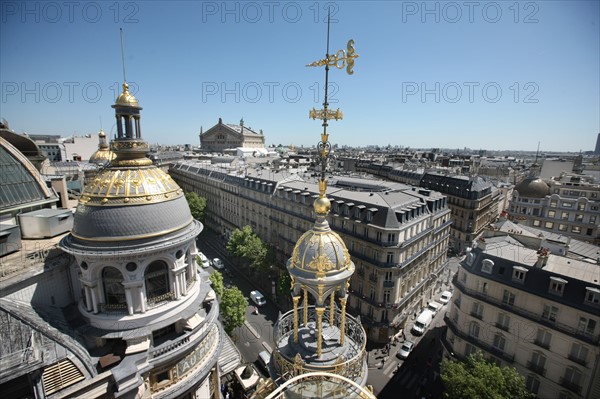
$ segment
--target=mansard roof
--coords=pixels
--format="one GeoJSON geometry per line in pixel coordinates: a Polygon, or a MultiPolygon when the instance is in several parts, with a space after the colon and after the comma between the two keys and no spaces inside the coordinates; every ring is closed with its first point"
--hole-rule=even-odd
{"type": "Polygon", "coordinates": [[[542,267],[536,266],[539,254],[537,250],[528,248],[509,236],[486,238],[485,247],[479,246],[471,251],[473,257],[471,262],[468,254],[462,262],[464,270],[487,279],[492,280],[517,290],[524,291],[542,298],[593,314],[598,314],[598,307],[585,301],[586,288],[600,289],[600,285],[597,279],[597,265],[592,264],[558,255],[548,254],[547,264],[542,267]],[[549,292],[551,277],[558,277],[568,281],[561,296],[549,292]],[[524,282],[513,281],[513,269],[519,267],[527,270],[524,282]],[[490,259],[494,263],[491,273],[485,273],[482,269],[484,259],[490,259]]]}

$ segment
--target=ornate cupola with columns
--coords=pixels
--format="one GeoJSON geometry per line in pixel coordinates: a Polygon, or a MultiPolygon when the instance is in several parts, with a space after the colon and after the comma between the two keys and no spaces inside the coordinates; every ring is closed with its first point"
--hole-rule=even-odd
{"type": "Polygon", "coordinates": [[[329,66],[346,67],[349,74],[353,73],[354,59],[359,56],[354,52],[354,42],[349,40],[347,52],[342,50],[330,56],[328,47],[325,59],[313,63],[308,66],[325,66],[326,76],[324,110],[311,110],[309,116],[323,121],[323,132],[318,146],[321,171],[319,186],[320,193],[313,206],[316,220],[312,228],[300,237],[287,264],[287,269],[290,274],[293,304],[292,310],[280,316],[274,327],[274,348],[270,365],[271,380],[278,386],[268,397],[356,397],[373,398],[371,389],[365,387],[368,371],[366,356],[366,334],[359,320],[346,313],[349,282],[355,268],[345,244],[339,235],[331,230],[327,220],[332,205],[326,195],[327,186],[326,177],[327,164],[331,147],[327,130],[329,120],[343,118],[340,109],[333,111],[328,109],[327,94],[327,85],[329,66]]]}
{"type": "Polygon", "coordinates": [[[99,141],[98,150],[91,155],[89,161],[91,163],[97,164],[102,166],[109,163],[113,159],[115,155],[110,149],[107,140],[105,132],[102,130],[98,133],[99,141]]]}
{"type": "Polygon", "coordinates": [[[117,123],[117,137],[111,141],[111,150],[115,155],[108,166],[100,171],[84,189],[75,212],[72,232],[61,241],[60,248],[74,256],[75,262],[72,269],[74,291],[84,322],[81,332],[95,353],[111,355],[100,359],[98,368],[111,367],[115,382],[115,397],[184,398],[219,398],[219,375],[217,360],[223,344],[223,332],[218,317],[218,304],[210,287],[207,273],[196,267],[196,239],[203,228],[202,224],[193,218],[182,190],[165,172],[154,166],[146,155],[149,149],[141,134],[139,102],[123,83],[123,90],[114,105],[117,123]]]}

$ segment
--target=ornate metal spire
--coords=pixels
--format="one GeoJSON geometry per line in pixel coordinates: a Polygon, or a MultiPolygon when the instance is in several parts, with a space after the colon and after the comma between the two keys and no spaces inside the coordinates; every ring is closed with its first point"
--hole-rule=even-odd
{"type": "Polygon", "coordinates": [[[339,50],[336,54],[329,55],[330,21],[330,13],[328,16],[326,54],[325,58],[311,63],[306,66],[311,67],[325,66],[325,92],[324,96],[323,109],[318,110],[314,108],[309,111],[309,118],[322,120],[323,132],[321,135],[321,140],[317,146],[319,154],[321,166],[321,173],[319,185],[320,198],[315,201],[314,208],[317,214],[328,214],[331,205],[325,196],[327,185],[325,177],[327,166],[328,158],[331,151],[331,145],[328,139],[329,135],[327,131],[328,121],[332,119],[339,120],[343,118],[342,112],[339,108],[336,110],[329,110],[328,95],[328,83],[329,67],[334,66],[340,69],[346,67],[346,71],[350,76],[354,73],[353,69],[355,60],[359,55],[355,53],[354,44],[354,40],[349,40],[347,46],[347,52],[344,50],[339,50]]]}

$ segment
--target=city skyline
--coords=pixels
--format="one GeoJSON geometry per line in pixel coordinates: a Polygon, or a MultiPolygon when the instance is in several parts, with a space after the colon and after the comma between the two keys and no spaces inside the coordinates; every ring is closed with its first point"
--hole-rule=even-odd
{"type": "Polygon", "coordinates": [[[124,28],[127,80],[144,110],[144,137],[149,143],[197,145],[201,125],[205,131],[223,118],[223,122],[236,124],[244,117],[245,125],[265,134],[267,144],[312,146],[320,127],[308,118],[308,109],[320,107],[323,100],[323,71],[304,66],[325,56],[326,10],[332,9],[331,54],[346,48],[347,41],[354,38],[357,58],[352,84],[344,72],[330,74],[330,108],[344,111],[344,120],[330,123],[331,143],[350,146],[387,145],[417,148],[462,148],[535,151],[540,141],[540,151],[593,151],[599,129],[599,8],[597,2],[386,2],[173,2],[133,2],[114,3],[92,2],[52,3],[36,2],[3,2],[2,7],[0,76],[2,87],[2,115],[17,133],[76,135],[95,133],[102,127],[112,139],[115,119],[106,105],[114,103],[123,83],[119,29],[124,28]]]}

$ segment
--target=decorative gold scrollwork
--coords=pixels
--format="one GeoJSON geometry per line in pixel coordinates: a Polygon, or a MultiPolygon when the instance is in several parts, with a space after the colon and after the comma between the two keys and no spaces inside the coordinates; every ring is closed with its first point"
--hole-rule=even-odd
{"type": "Polygon", "coordinates": [[[309,67],[326,66],[324,65],[335,67],[342,70],[345,66],[348,74],[351,75],[354,73],[353,68],[355,63],[355,59],[359,57],[359,55],[355,53],[354,40],[350,39],[347,44],[347,52],[341,49],[336,53],[328,56],[327,58],[319,60],[307,65],[309,67]]]}
{"type": "Polygon", "coordinates": [[[315,120],[317,119],[322,120],[331,120],[333,119],[337,121],[343,119],[343,112],[339,108],[336,110],[322,109],[318,110],[314,108],[309,111],[309,118],[315,120]]]}

